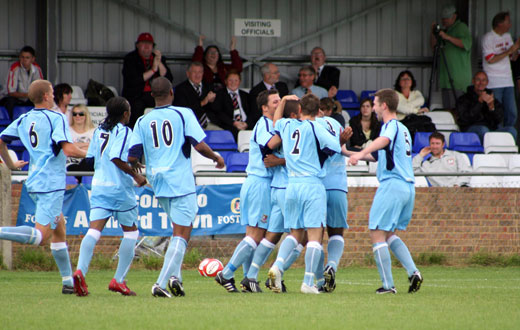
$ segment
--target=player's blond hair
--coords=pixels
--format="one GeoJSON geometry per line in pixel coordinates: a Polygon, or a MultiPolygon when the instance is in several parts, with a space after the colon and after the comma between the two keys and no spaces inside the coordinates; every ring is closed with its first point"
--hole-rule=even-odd
{"type": "Polygon", "coordinates": [[[44,99],[44,95],[52,91],[52,85],[49,81],[45,80],[35,80],[30,84],[28,94],[29,99],[35,104],[43,103],[44,99]]]}

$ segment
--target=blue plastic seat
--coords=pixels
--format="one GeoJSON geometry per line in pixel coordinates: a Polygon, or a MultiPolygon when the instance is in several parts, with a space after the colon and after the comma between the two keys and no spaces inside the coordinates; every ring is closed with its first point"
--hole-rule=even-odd
{"type": "Polygon", "coordinates": [[[367,98],[372,100],[373,101],[375,97],[376,90],[363,90],[360,95],[360,101],[367,98]]]}
{"type": "Polygon", "coordinates": [[[205,142],[214,150],[226,150],[237,151],[237,144],[232,133],[229,131],[222,130],[220,131],[205,131],[207,136],[205,142]]]}
{"type": "Polygon", "coordinates": [[[6,127],[7,126],[11,123],[11,120],[8,113],[6,108],[2,106],[1,108],[0,106],[0,126],[6,127]]]}
{"type": "Polygon", "coordinates": [[[249,158],[249,153],[241,153],[237,152],[237,153],[230,154],[227,158],[226,164],[227,172],[245,172],[246,169],[248,164],[249,158]]]}
{"type": "Polygon", "coordinates": [[[413,140],[412,153],[418,153],[425,147],[429,146],[429,138],[432,133],[433,132],[416,132],[413,140]]]}
{"type": "Polygon", "coordinates": [[[360,105],[359,104],[357,96],[355,92],[351,90],[338,90],[336,97],[336,98],[341,104],[344,110],[345,109],[355,109],[359,110],[360,105]]]}
{"type": "Polygon", "coordinates": [[[457,151],[473,153],[483,153],[484,149],[477,134],[472,132],[452,132],[450,135],[449,149],[457,151]]]}
{"type": "Polygon", "coordinates": [[[347,110],[346,110],[350,117],[351,118],[352,118],[360,113],[360,110],[356,110],[351,109],[347,110]]]}
{"type": "Polygon", "coordinates": [[[28,112],[35,107],[29,106],[15,106],[13,110],[13,117],[12,119],[13,121],[22,115],[28,112]]]}

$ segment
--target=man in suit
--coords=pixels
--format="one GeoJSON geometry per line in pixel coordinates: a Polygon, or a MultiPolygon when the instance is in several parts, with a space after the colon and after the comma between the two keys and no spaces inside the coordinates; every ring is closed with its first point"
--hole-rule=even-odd
{"type": "Polygon", "coordinates": [[[288,86],[283,82],[279,81],[280,76],[280,72],[278,68],[275,64],[271,63],[265,63],[261,68],[261,72],[263,77],[263,81],[262,81],[250,90],[250,107],[252,114],[256,117],[255,123],[262,115],[262,111],[258,107],[256,101],[257,97],[262,91],[267,90],[274,88],[278,91],[281,98],[284,96],[289,94],[288,86]]]}
{"type": "Polygon", "coordinates": [[[231,131],[236,139],[240,130],[252,129],[259,117],[254,116],[250,108],[249,98],[249,94],[239,89],[241,78],[239,72],[230,69],[226,75],[225,82],[226,87],[219,90],[216,94],[215,100],[211,105],[215,119],[214,123],[223,129],[231,131]]]}
{"type": "Polygon", "coordinates": [[[136,121],[144,112],[144,108],[155,106],[154,100],[151,95],[151,82],[158,77],[165,77],[171,82],[173,78],[172,74],[166,63],[166,59],[156,47],[153,36],[149,33],[145,32],[140,34],[135,44],[135,50],[127,54],[124,59],[123,68],[123,86],[122,95],[129,101],[132,110],[129,125],[132,129],[136,121]]]}
{"type": "Polygon", "coordinates": [[[320,47],[315,47],[311,52],[311,63],[317,73],[316,78],[314,84],[324,88],[328,91],[328,96],[332,98],[336,96],[338,90],[339,84],[340,73],[339,69],[333,66],[325,65],[326,57],[324,50],[320,47]]]}
{"type": "Polygon", "coordinates": [[[206,130],[221,130],[221,128],[214,124],[217,120],[216,120],[211,108],[211,104],[215,99],[215,93],[210,90],[210,85],[202,83],[203,73],[203,65],[199,62],[192,62],[189,66],[186,73],[188,79],[176,86],[175,88],[173,105],[190,108],[194,112],[201,127],[206,130]]]}

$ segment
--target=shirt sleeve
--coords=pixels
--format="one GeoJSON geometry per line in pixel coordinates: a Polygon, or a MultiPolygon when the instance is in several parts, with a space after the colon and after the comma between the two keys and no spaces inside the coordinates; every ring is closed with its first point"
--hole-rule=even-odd
{"type": "Polygon", "coordinates": [[[328,154],[337,153],[341,153],[341,149],[338,136],[332,135],[327,129],[320,125],[310,124],[314,126],[313,127],[315,135],[319,142],[319,149],[328,154]]]}
{"type": "Polygon", "coordinates": [[[465,51],[470,51],[472,46],[472,39],[471,34],[468,27],[463,23],[459,23],[459,28],[458,28],[456,33],[455,33],[454,37],[461,39],[465,51]]]}
{"type": "Polygon", "coordinates": [[[390,141],[389,145],[393,144],[396,137],[397,129],[398,124],[396,120],[393,120],[383,125],[380,136],[388,138],[390,141]]]}
{"type": "Polygon", "coordinates": [[[17,92],[18,86],[18,80],[19,70],[11,68],[11,69],[8,74],[7,87],[7,91],[8,93],[12,93],[17,92]]]}
{"type": "Polygon", "coordinates": [[[52,139],[57,145],[61,142],[66,142],[73,143],[72,138],[70,134],[69,128],[66,122],[66,118],[64,114],[60,113],[58,113],[57,112],[58,116],[54,116],[52,132],[52,139]]]}
{"type": "Polygon", "coordinates": [[[9,143],[14,140],[19,139],[19,134],[18,130],[19,122],[20,121],[22,117],[19,117],[13,122],[5,129],[1,132],[0,137],[4,142],[9,143]]]}
{"type": "Polygon", "coordinates": [[[192,111],[187,111],[183,113],[185,123],[184,121],[185,136],[190,142],[194,146],[198,144],[204,140],[206,136],[197,119],[195,115],[192,111]]]}
{"type": "Polygon", "coordinates": [[[141,136],[140,124],[140,120],[138,120],[134,126],[134,130],[131,135],[130,138],[129,148],[129,152],[131,156],[140,157],[142,154],[143,149],[142,146],[143,144],[143,140],[141,136]]]}
{"type": "Polygon", "coordinates": [[[488,61],[495,56],[494,51],[493,39],[491,38],[489,34],[485,34],[482,40],[482,55],[485,60],[488,61]]]}
{"type": "Polygon", "coordinates": [[[261,121],[257,127],[256,136],[255,135],[256,141],[260,146],[265,147],[269,141],[273,136],[273,132],[270,132],[267,126],[268,122],[269,121],[265,120],[261,119],[261,121]]]}
{"type": "Polygon", "coordinates": [[[114,142],[112,143],[109,155],[109,160],[115,159],[119,159],[123,161],[127,161],[128,157],[128,152],[129,140],[132,135],[131,128],[125,127],[118,132],[114,138],[114,142]]]}
{"type": "Polygon", "coordinates": [[[87,152],[86,158],[88,158],[95,157],[95,156],[97,152],[97,148],[99,144],[98,131],[99,130],[95,130],[89,145],[87,152]]]}

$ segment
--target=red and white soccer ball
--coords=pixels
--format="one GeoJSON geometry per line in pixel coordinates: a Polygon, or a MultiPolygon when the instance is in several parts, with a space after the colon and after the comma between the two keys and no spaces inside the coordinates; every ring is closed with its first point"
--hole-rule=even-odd
{"type": "Polygon", "coordinates": [[[219,271],[222,271],[224,267],[222,263],[217,259],[209,258],[205,258],[199,265],[198,270],[201,276],[208,277],[215,277],[219,271]]]}

